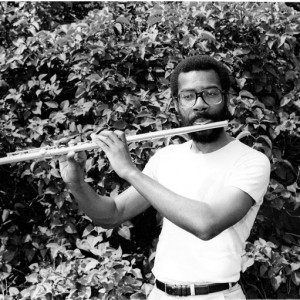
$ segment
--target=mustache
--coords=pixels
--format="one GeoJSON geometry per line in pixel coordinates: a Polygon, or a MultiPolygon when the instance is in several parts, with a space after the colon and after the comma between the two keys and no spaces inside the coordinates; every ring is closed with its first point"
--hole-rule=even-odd
{"type": "Polygon", "coordinates": [[[216,122],[225,120],[229,118],[230,116],[230,115],[229,111],[225,108],[223,110],[217,113],[205,112],[207,111],[201,112],[195,112],[195,114],[190,120],[191,123],[195,122],[198,119],[210,120],[216,122]]]}
{"type": "Polygon", "coordinates": [[[192,123],[197,120],[200,119],[212,119],[212,120],[216,119],[216,116],[206,113],[200,113],[202,114],[197,114],[192,118],[191,118],[190,122],[192,123]]]}

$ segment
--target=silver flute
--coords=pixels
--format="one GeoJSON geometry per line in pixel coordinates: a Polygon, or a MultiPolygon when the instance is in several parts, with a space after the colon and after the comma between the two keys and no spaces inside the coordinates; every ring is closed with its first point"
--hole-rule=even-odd
{"type": "MultiPolygon", "coordinates": [[[[87,151],[99,148],[97,144],[91,141],[81,142],[75,145],[65,146],[67,145],[52,146],[25,150],[8,153],[6,157],[0,158],[0,165],[6,164],[10,164],[18,162],[31,160],[42,159],[50,159],[56,156],[64,155],[71,151],[78,152],[83,151],[87,151]]],[[[218,122],[204,124],[200,124],[172,129],[164,130],[153,132],[129,136],[125,138],[128,143],[134,142],[138,142],[157,139],[164,138],[171,136],[185,134],[200,131],[223,127],[227,127],[229,121],[222,121],[218,122]]]]}

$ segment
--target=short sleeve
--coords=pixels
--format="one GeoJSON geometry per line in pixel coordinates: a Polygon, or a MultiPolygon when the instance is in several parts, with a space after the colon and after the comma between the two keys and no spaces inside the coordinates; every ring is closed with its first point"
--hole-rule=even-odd
{"type": "Polygon", "coordinates": [[[260,205],[267,190],[270,178],[270,163],[267,157],[263,154],[257,151],[253,153],[249,153],[241,157],[238,161],[230,171],[228,176],[225,182],[225,186],[232,186],[236,187],[245,192],[252,197],[256,204],[260,205]]]}
{"type": "Polygon", "coordinates": [[[153,179],[156,180],[156,154],[150,158],[145,166],[143,170],[143,173],[153,179]]]}

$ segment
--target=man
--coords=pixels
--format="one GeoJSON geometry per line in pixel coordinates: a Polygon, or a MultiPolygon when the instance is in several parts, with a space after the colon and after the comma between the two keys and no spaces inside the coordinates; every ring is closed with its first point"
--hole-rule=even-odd
{"type": "MultiPolygon", "coordinates": [[[[98,225],[108,228],[113,227],[137,215],[152,205],[165,218],[157,249],[153,272],[156,278],[156,284],[149,297],[150,300],[171,299],[181,296],[189,296],[188,299],[246,299],[238,282],[241,269],[241,257],[245,242],[248,237],[269,182],[270,164],[265,155],[243,144],[226,133],[224,128],[217,128],[191,134],[191,140],[180,145],[170,145],[160,150],[150,159],[143,172],[139,171],[131,160],[124,134],[119,135],[113,132],[105,131],[98,135],[94,135],[93,139],[105,153],[117,174],[130,183],[131,187],[113,199],[109,197],[97,195],[84,180],[84,171],[85,155],[69,153],[67,158],[61,158],[61,175],[85,213],[98,225]]],[[[179,117],[183,126],[220,121],[228,118],[227,97],[230,81],[227,69],[219,62],[208,56],[195,56],[186,59],[177,66],[172,75],[171,90],[179,117]]]]}

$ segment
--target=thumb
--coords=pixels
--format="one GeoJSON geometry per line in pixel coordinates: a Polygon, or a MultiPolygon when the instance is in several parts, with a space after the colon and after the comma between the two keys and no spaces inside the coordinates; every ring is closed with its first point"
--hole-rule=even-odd
{"type": "Polygon", "coordinates": [[[75,153],[74,151],[69,151],[67,155],[67,159],[69,163],[76,164],[84,165],[84,164],[86,160],[86,153],[82,151],[82,152],[75,153]]]}
{"type": "Polygon", "coordinates": [[[67,158],[68,162],[72,163],[76,163],[75,158],[75,152],[73,151],[69,151],[67,154],[67,158]]]}

